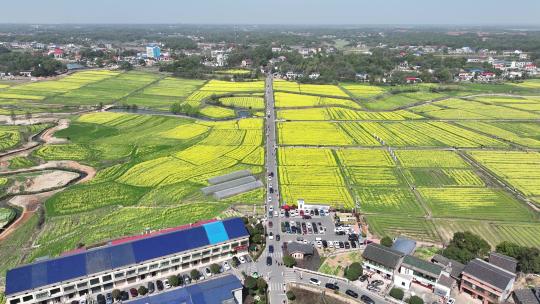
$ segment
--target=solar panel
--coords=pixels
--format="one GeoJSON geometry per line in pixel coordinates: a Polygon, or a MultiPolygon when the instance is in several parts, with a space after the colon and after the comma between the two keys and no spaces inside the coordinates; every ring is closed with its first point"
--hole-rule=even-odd
{"type": "Polygon", "coordinates": [[[95,249],[40,262],[8,270],[6,277],[6,295],[12,294],[84,276],[90,274],[141,262],[189,250],[224,241],[249,235],[241,219],[236,218],[218,222],[208,223],[198,227],[161,234],[127,243],[95,249]]]}

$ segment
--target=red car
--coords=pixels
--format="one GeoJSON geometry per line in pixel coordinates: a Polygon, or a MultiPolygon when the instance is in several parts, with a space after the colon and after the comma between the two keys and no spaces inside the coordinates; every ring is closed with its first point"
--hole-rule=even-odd
{"type": "Polygon", "coordinates": [[[274,222],[270,221],[268,223],[269,228],[272,228],[273,227],[273,223],[274,222]]]}
{"type": "Polygon", "coordinates": [[[131,288],[130,291],[130,293],[132,297],[136,297],[138,296],[138,292],[137,289],[133,288],[131,288]]]}

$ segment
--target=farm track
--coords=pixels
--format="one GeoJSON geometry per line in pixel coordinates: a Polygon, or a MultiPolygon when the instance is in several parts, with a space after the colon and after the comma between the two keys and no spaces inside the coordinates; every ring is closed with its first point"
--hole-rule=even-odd
{"type": "Polygon", "coordinates": [[[456,152],[468,163],[480,172],[482,173],[482,175],[490,179],[493,184],[497,185],[511,195],[520,201],[524,202],[528,206],[535,212],[540,212],[540,208],[533,203],[528,200],[523,194],[499,177],[491,172],[491,171],[479,163],[466,153],[462,151],[456,152]]]}
{"type": "MultiPolygon", "coordinates": [[[[0,205],[15,206],[23,209],[21,215],[0,233],[0,241],[6,238],[19,227],[31,218],[32,214],[39,210],[43,201],[54,194],[72,185],[88,181],[94,177],[97,171],[93,168],[79,163],[75,161],[49,161],[33,167],[15,170],[0,170],[0,176],[6,176],[24,173],[30,173],[54,171],[63,171],[77,173],[77,177],[69,181],[62,186],[48,188],[37,191],[23,192],[15,194],[10,194],[0,197],[0,205]],[[13,205],[12,202],[20,198],[27,203],[13,205]]],[[[28,142],[22,147],[0,154],[0,163],[18,156],[26,156],[32,152],[45,144],[62,142],[63,141],[53,136],[56,131],[69,127],[69,120],[65,119],[56,119],[55,125],[48,128],[35,135],[30,136],[28,142]]],[[[48,124],[53,121],[47,120],[48,124]]],[[[45,122],[42,120],[37,123],[45,122]]]]}

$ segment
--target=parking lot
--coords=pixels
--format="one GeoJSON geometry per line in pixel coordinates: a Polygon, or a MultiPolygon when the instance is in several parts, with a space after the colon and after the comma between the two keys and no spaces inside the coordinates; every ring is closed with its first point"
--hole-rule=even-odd
{"type": "Polygon", "coordinates": [[[282,210],[271,210],[268,216],[268,226],[271,228],[279,223],[279,228],[280,233],[275,235],[269,235],[269,239],[275,239],[282,242],[291,242],[295,241],[313,245],[320,250],[344,250],[358,248],[359,244],[358,236],[349,225],[337,226],[334,219],[334,213],[329,213],[313,211],[308,214],[304,214],[295,210],[288,211],[282,210]],[[272,216],[269,215],[272,211],[272,216]]]}
{"type": "MultiPolygon", "coordinates": [[[[187,271],[179,272],[172,271],[168,274],[157,278],[158,276],[147,278],[133,284],[127,285],[120,289],[120,299],[113,299],[112,289],[107,292],[96,294],[92,294],[78,300],[73,300],[70,304],[111,304],[117,302],[125,301],[138,298],[144,296],[161,292],[174,288],[180,288],[220,275],[234,271],[233,268],[233,258],[226,261],[216,263],[219,267],[219,271],[212,272],[210,265],[208,265],[194,269],[199,272],[199,279],[193,277],[193,268],[187,271]],[[175,276],[178,281],[178,285],[169,282],[170,276],[175,276]],[[138,291],[142,285],[147,292],[143,295],[138,291]]],[[[240,256],[236,261],[240,267],[250,262],[249,256],[240,256]]]]}

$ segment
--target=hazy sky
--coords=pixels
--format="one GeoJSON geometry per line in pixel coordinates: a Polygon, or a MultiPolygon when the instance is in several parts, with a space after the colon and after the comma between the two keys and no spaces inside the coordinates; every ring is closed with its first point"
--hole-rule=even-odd
{"type": "Polygon", "coordinates": [[[540,0],[451,0],[274,0],[99,0],[2,0],[0,6],[0,23],[161,23],[276,24],[488,24],[492,25],[503,24],[540,24],[540,0]]]}

